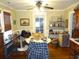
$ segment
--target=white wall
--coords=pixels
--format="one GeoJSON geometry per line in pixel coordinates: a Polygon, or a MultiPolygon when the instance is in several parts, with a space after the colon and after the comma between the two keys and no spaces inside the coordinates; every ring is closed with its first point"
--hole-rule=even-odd
{"type": "Polygon", "coordinates": [[[32,11],[16,11],[16,15],[17,23],[17,30],[21,30],[19,31],[23,30],[27,30],[32,31],[33,27],[32,24],[33,22],[32,11]],[[20,23],[20,18],[29,18],[30,22],[30,25],[28,26],[21,26],[20,23]]]}
{"type": "MultiPolygon", "coordinates": [[[[17,30],[20,30],[20,31],[24,29],[24,30],[28,30],[32,32],[35,32],[35,25],[34,24],[35,24],[35,19],[37,17],[37,12],[36,11],[29,11],[29,10],[28,11],[25,11],[25,10],[24,11],[16,11],[17,27],[18,29],[17,30]],[[29,18],[30,19],[30,25],[29,26],[20,26],[20,18],[29,18]]],[[[48,31],[49,31],[49,25],[51,20],[52,21],[52,20],[56,20],[56,19],[52,19],[56,17],[56,18],[61,16],[63,16],[63,18],[64,18],[64,11],[61,11],[59,10],[59,11],[50,11],[50,10],[49,11],[44,11],[44,13],[43,14],[40,13],[41,15],[44,18],[44,33],[47,35],[48,35],[48,31]]],[[[63,19],[64,20],[64,19],[63,19]]]]}

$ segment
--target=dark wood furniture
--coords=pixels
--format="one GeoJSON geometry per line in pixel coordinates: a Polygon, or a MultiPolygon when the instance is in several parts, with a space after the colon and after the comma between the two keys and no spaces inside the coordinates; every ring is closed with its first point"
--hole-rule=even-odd
{"type": "Polygon", "coordinates": [[[75,23],[75,28],[79,29],[78,27],[79,25],[79,9],[75,9],[74,11],[76,12],[74,13],[75,19],[74,23],[75,21],[74,25],[75,23]]]}
{"type": "Polygon", "coordinates": [[[76,59],[77,54],[79,57],[79,45],[72,41],[70,41],[70,50],[71,48],[70,52],[71,50],[71,55],[75,57],[73,58],[76,59]]]}
{"type": "Polygon", "coordinates": [[[74,12],[75,10],[74,17],[74,28],[72,32],[72,37],[75,38],[79,38],[79,9],[75,9],[74,12]]]}
{"type": "MultiPolygon", "coordinates": [[[[7,44],[4,44],[4,41],[8,41],[6,40],[8,39],[5,40],[4,37],[5,37],[4,34],[6,32],[10,30],[11,30],[11,14],[9,12],[3,11],[1,15],[3,14],[3,18],[2,16],[0,17],[4,19],[0,19],[0,59],[8,59],[5,57],[9,55],[9,52],[11,52],[11,47],[13,46],[9,44],[11,42],[8,42],[8,46],[7,44]],[[3,21],[3,24],[1,24],[1,21],[3,21]],[[3,25],[3,26],[2,27],[2,25],[3,25]],[[4,30],[3,31],[3,29],[4,29],[4,30]],[[2,33],[1,34],[1,32],[2,32],[2,33]]],[[[1,12],[1,11],[0,10],[0,12],[1,12]]]]}
{"type": "Polygon", "coordinates": [[[4,18],[4,23],[5,31],[11,30],[11,14],[7,12],[3,12],[4,18]]]}
{"type": "Polygon", "coordinates": [[[3,33],[0,33],[0,59],[4,59],[4,44],[3,37],[3,33]]]}

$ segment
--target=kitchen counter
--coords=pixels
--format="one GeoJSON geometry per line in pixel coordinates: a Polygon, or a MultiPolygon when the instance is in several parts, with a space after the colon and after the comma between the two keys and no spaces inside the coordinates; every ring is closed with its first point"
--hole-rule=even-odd
{"type": "Polygon", "coordinates": [[[75,59],[76,55],[79,55],[79,38],[70,38],[70,47],[71,55],[75,57],[73,58],[75,59]]]}
{"type": "Polygon", "coordinates": [[[79,45],[79,38],[70,38],[71,41],[78,45],[79,45]]]}

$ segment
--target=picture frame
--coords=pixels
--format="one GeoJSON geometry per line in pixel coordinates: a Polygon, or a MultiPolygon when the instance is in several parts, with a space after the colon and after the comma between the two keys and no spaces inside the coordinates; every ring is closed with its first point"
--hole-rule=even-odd
{"type": "Polygon", "coordinates": [[[20,18],[20,25],[23,26],[29,26],[30,24],[30,19],[28,18],[20,18]]]}

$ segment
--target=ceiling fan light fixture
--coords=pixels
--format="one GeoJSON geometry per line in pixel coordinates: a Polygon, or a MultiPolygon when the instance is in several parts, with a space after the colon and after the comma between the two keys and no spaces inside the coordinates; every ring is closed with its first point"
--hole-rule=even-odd
{"type": "Polygon", "coordinates": [[[39,9],[42,5],[42,2],[40,1],[39,0],[36,4],[36,5],[39,9]]]}
{"type": "MultiPolygon", "coordinates": [[[[49,7],[47,3],[45,5],[44,2],[45,0],[39,0],[35,1],[36,3],[35,2],[35,7],[40,10],[42,9],[40,8],[52,9],[53,9],[53,7],[49,7]]],[[[49,0],[46,0],[47,1],[49,0]]],[[[33,8],[32,7],[32,9],[33,9],[33,8]]]]}

